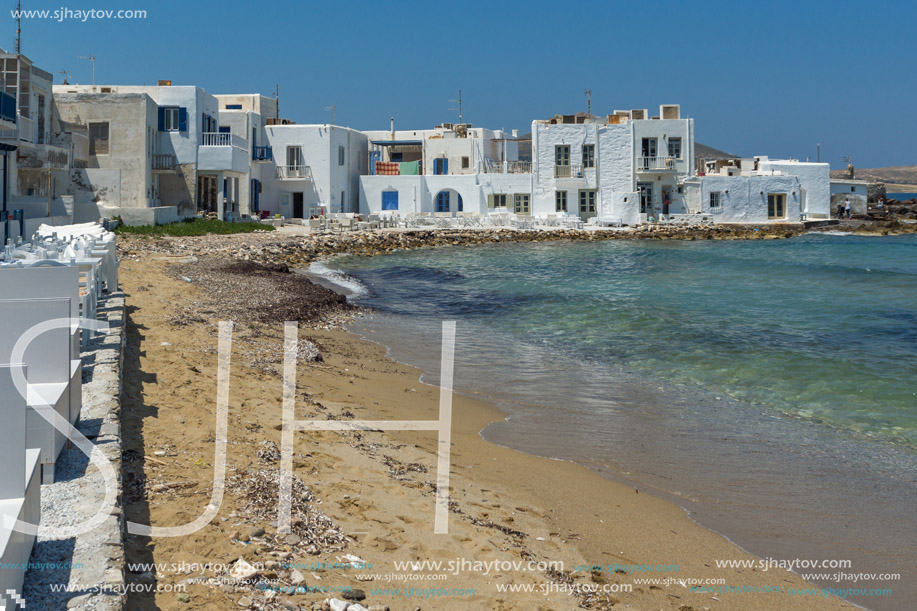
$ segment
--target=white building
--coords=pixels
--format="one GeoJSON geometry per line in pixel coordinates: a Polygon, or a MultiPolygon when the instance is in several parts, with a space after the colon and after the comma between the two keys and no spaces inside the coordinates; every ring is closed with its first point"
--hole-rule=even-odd
{"type": "Polygon", "coordinates": [[[373,213],[385,210],[404,214],[422,212],[486,212],[488,208],[507,206],[512,209],[514,198],[518,200],[520,213],[529,214],[532,186],[531,163],[518,161],[518,141],[503,131],[477,128],[467,124],[450,124],[446,123],[429,130],[370,131],[365,133],[369,141],[369,163],[366,174],[359,179],[359,210],[363,213],[373,213]]]}
{"type": "Polygon", "coordinates": [[[864,180],[833,178],[830,181],[830,208],[829,213],[831,217],[839,218],[838,211],[839,206],[844,209],[848,200],[850,204],[852,215],[867,215],[868,188],[868,182],[864,180]]]}
{"type": "Polygon", "coordinates": [[[35,66],[25,55],[5,52],[0,48],[0,87],[3,93],[2,114],[0,121],[0,146],[4,168],[2,213],[21,215],[25,219],[43,218],[45,222],[70,222],[72,218],[72,203],[62,197],[62,189],[68,182],[70,169],[85,162],[88,151],[88,142],[85,131],[78,128],[63,129],[54,122],[52,91],[53,75],[35,66]]]}
{"type": "Polygon", "coordinates": [[[709,215],[718,223],[746,223],[753,224],[829,219],[829,164],[802,162],[794,160],[771,160],[764,156],[751,158],[713,161],[707,164],[707,173],[685,180],[684,190],[689,212],[709,215]]]}
{"type": "Polygon", "coordinates": [[[357,212],[359,208],[359,178],[367,169],[367,137],[361,132],[345,127],[330,125],[300,125],[283,122],[265,127],[267,142],[272,151],[273,163],[262,169],[261,209],[288,218],[308,218],[313,215],[344,212],[357,212]]]}
{"type": "Polygon", "coordinates": [[[174,86],[165,82],[156,86],[116,86],[60,85],[54,87],[62,119],[88,124],[90,154],[86,176],[88,184],[79,184],[81,176],[74,177],[73,190],[91,192],[103,216],[119,214],[140,223],[165,222],[200,212],[217,214],[221,218],[238,217],[242,208],[243,187],[248,191],[252,156],[248,137],[231,133],[229,125],[221,127],[217,97],[196,86],[174,86]]]}

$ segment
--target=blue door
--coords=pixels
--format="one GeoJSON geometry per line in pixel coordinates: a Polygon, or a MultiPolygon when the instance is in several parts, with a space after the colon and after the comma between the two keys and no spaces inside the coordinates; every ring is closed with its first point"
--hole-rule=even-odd
{"type": "Polygon", "coordinates": [[[441,159],[434,159],[434,175],[444,175],[448,174],[448,159],[441,159]]]}
{"type": "Polygon", "coordinates": [[[463,200],[460,194],[458,194],[458,211],[461,212],[463,211],[463,200]]]}
{"type": "Polygon", "coordinates": [[[398,191],[382,191],[382,210],[398,210],[398,191]]]}
{"type": "Polygon", "coordinates": [[[437,194],[436,205],[436,212],[450,212],[450,195],[448,191],[443,191],[437,194]]]}

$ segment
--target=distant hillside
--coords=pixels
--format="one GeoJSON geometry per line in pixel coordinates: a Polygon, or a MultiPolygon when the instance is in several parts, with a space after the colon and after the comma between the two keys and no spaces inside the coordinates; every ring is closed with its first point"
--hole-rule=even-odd
{"type": "MultiPolygon", "coordinates": [[[[855,168],[855,178],[868,181],[885,183],[888,191],[903,191],[907,192],[917,190],[917,165],[899,166],[879,168],[855,168]],[[907,187],[897,189],[894,187],[907,187]]],[[[831,177],[841,178],[847,176],[846,170],[832,170],[831,177]]]]}
{"type": "Polygon", "coordinates": [[[695,142],[695,158],[709,160],[738,158],[738,156],[704,145],[698,142],[695,142]]]}

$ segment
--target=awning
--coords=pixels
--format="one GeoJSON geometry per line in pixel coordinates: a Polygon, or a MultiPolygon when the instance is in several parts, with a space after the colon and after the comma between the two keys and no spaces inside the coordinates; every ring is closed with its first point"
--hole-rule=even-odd
{"type": "Polygon", "coordinates": [[[7,152],[13,151],[17,149],[16,145],[9,144],[0,142],[0,151],[7,152]]]}
{"type": "Polygon", "coordinates": [[[378,146],[422,146],[423,143],[422,140],[385,140],[383,141],[371,141],[371,144],[378,146]]]}

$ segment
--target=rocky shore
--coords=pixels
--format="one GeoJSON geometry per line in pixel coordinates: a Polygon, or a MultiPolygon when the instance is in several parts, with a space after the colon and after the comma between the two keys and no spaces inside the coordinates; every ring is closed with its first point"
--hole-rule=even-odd
{"type": "Polygon", "coordinates": [[[814,229],[800,223],[774,225],[658,226],[649,226],[641,229],[623,230],[578,230],[572,229],[521,231],[503,228],[472,230],[392,230],[330,234],[244,234],[227,236],[175,237],[155,238],[124,236],[119,245],[122,255],[129,257],[134,249],[171,255],[210,255],[226,259],[269,264],[303,265],[338,254],[369,256],[402,250],[448,246],[467,246],[481,244],[562,241],[598,241],[614,239],[684,240],[731,240],[784,239],[819,230],[847,231],[864,235],[892,235],[917,232],[917,224],[893,219],[881,221],[852,220],[814,229]]]}

